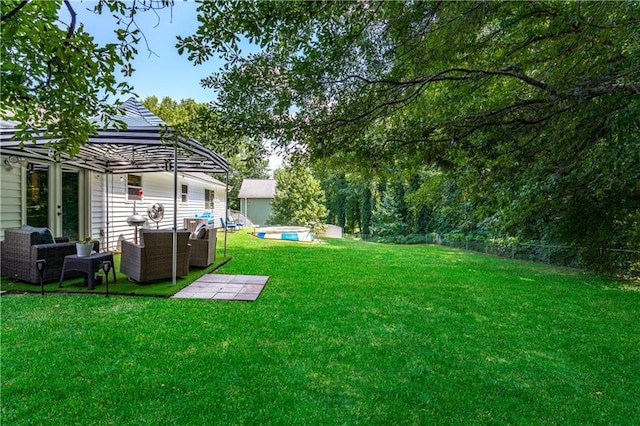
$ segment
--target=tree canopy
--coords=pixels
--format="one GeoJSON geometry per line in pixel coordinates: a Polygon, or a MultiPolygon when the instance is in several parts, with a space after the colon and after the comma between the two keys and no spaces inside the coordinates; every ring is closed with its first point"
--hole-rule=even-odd
{"type": "Polygon", "coordinates": [[[461,143],[491,128],[508,136],[567,123],[557,123],[596,107],[609,115],[636,107],[632,100],[639,95],[640,5],[634,2],[425,2],[300,2],[276,4],[264,2],[206,2],[198,8],[203,21],[196,35],[180,40],[179,47],[197,64],[220,52],[228,61],[224,69],[203,82],[219,91],[219,102],[228,117],[247,130],[264,132],[265,136],[279,138],[282,143],[305,142],[319,154],[360,151],[372,158],[397,157],[398,151],[423,153],[422,158],[438,158],[454,143],[461,143]],[[259,53],[242,56],[239,34],[263,48],[259,53]],[[382,133],[381,137],[363,150],[361,139],[382,133]]]}
{"type": "Polygon", "coordinates": [[[111,13],[114,19],[114,29],[118,42],[100,46],[76,18],[75,4],[68,0],[47,1],[3,0],[0,4],[1,42],[0,46],[1,70],[0,117],[18,122],[18,137],[25,142],[33,141],[35,133],[43,132],[45,137],[51,138],[53,152],[75,153],[100,126],[111,122],[110,117],[118,113],[118,98],[126,96],[133,91],[129,84],[116,81],[116,73],[131,75],[134,71],[130,63],[137,51],[136,45],[143,37],[136,25],[135,18],[137,13],[170,6],[173,0],[127,2],[99,0],[95,4],[95,13],[111,13]],[[102,117],[101,124],[89,120],[94,117],[102,117]]]}
{"type": "MultiPolygon", "coordinates": [[[[444,188],[455,188],[457,198],[472,210],[475,223],[494,221],[493,232],[600,244],[625,229],[634,234],[640,220],[640,4],[636,2],[440,2],[359,2],[206,2],[198,8],[202,23],[196,34],[179,40],[178,46],[196,65],[217,54],[228,60],[226,67],[203,82],[218,92],[218,103],[224,118],[236,128],[305,152],[313,159],[353,165],[372,171],[404,170],[420,176],[438,176],[444,188]],[[261,47],[257,53],[242,55],[240,36],[261,47]]],[[[424,180],[423,195],[436,186],[424,180]]]]}

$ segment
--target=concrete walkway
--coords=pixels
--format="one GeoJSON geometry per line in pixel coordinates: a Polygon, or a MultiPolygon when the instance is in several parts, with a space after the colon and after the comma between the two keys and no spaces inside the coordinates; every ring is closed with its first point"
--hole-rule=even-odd
{"type": "Polygon", "coordinates": [[[255,301],[263,290],[269,278],[268,276],[234,275],[206,274],[174,295],[173,298],[211,299],[216,300],[255,301]]]}

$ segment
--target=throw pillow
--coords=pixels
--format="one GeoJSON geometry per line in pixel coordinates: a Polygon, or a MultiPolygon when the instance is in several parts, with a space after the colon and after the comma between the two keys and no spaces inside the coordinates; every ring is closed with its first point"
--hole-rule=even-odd
{"type": "Polygon", "coordinates": [[[22,229],[31,233],[32,237],[32,244],[50,244],[55,242],[53,236],[51,232],[48,228],[44,227],[34,227],[27,225],[23,225],[22,229]]]}

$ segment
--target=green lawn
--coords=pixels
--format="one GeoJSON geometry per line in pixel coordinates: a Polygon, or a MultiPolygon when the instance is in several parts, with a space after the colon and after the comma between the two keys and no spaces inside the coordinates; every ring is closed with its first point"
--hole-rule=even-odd
{"type": "Polygon", "coordinates": [[[434,246],[397,246],[351,241],[328,240],[323,245],[260,240],[240,231],[229,236],[229,254],[234,257],[219,273],[270,275],[270,280],[256,303],[140,297],[54,294],[2,296],[1,338],[2,424],[151,424],[174,425],[239,424],[640,424],[640,292],[633,286],[578,271],[503,259],[434,246]]]}

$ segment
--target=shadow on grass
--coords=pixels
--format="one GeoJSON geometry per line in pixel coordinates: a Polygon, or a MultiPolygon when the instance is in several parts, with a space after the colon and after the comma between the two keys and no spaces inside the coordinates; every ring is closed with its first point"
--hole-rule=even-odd
{"type": "MultiPolygon", "coordinates": [[[[113,282],[113,272],[109,271],[108,294],[113,295],[142,296],[170,297],[204,275],[212,272],[224,265],[231,260],[230,256],[219,258],[211,265],[204,268],[190,267],[189,274],[183,277],[178,277],[175,286],[171,280],[158,281],[146,283],[138,283],[129,279],[125,274],[119,272],[120,260],[120,254],[114,254],[114,259],[116,274],[116,283],[113,282]]],[[[102,271],[97,274],[102,276],[102,284],[98,285],[92,290],[88,289],[83,277],[72,278],[64,280],[60,289],[58,281],[44,283],[44,293],[59,294],[71,293],[78,294],[88,294],[107,295],[107,284],[102,271]]],[[[41,293],[41,285],[17,281],[2,276],[0,283],[0,290],[10,293],[41,293]]]]}

